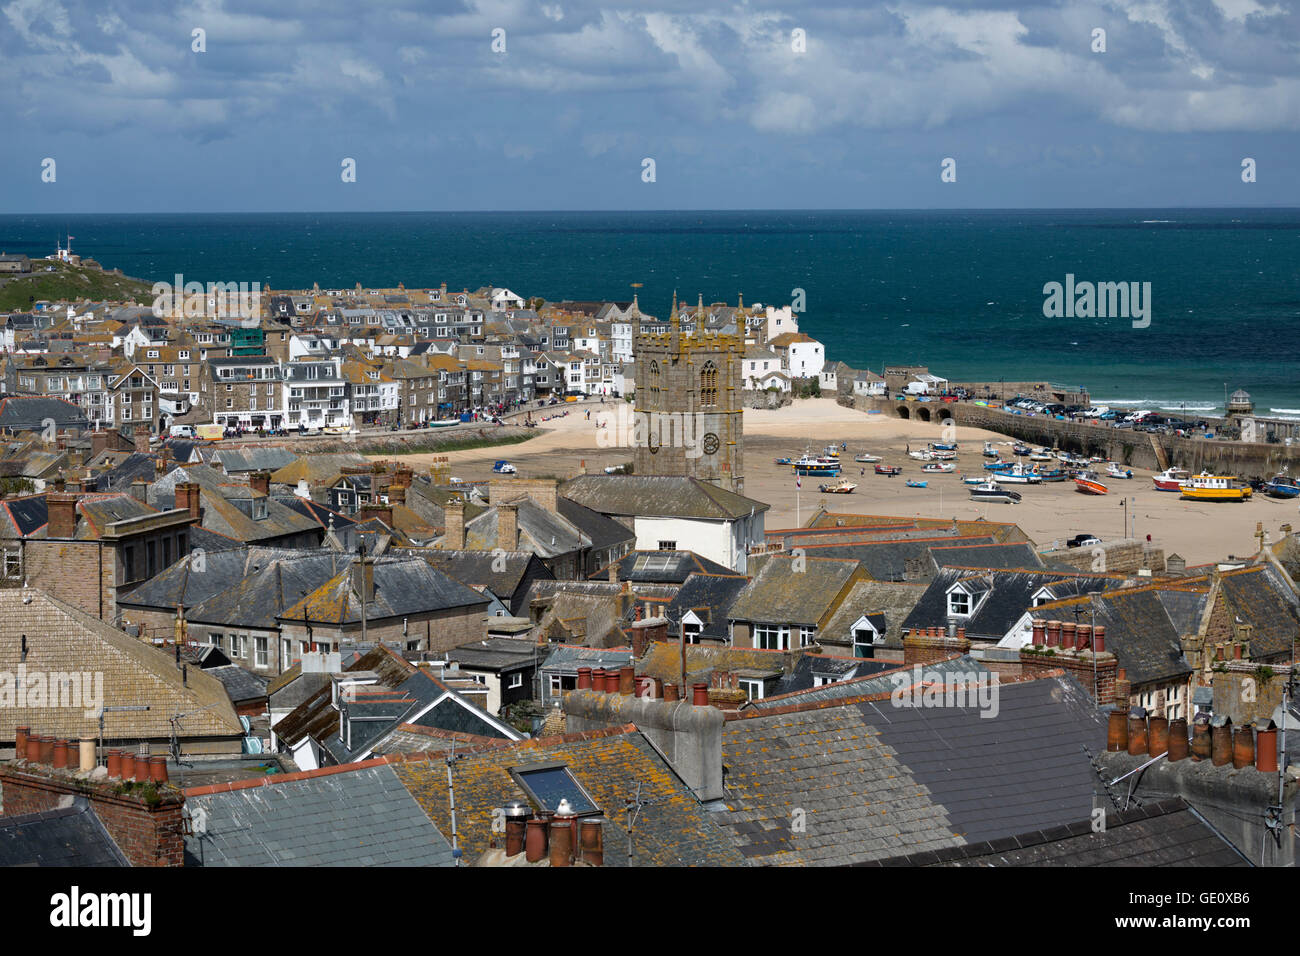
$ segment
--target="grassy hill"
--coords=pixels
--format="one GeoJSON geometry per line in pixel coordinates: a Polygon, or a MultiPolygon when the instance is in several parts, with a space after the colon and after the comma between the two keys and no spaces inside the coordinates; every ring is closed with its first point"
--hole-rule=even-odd
{"type": "Polygon", "coordinates": [[[76,266],[56,261],[37,259],[32,261],[32,274],[0,278],[0,312],[30,310],[35,300],[72,301],[95,300],[125,301],[133,298],[144,306],[153,302],[152,283],[83,266],[76,266]]]}

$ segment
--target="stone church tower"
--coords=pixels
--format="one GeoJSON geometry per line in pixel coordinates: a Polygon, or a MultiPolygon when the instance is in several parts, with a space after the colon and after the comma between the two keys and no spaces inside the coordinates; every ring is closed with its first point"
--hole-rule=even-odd
{"type": "Polygon", "coordinates": [[[687,333],[681,329],[676,293],[667,334],[637,334],[634,341],[635,381],[634,473],[640,475],[691,476],[737,493],[743,493],[743,445],[742,376],[744,349],[743,331],[733,335],[704,331],[704,309],[701,295],[693,332],[687,333]]]}

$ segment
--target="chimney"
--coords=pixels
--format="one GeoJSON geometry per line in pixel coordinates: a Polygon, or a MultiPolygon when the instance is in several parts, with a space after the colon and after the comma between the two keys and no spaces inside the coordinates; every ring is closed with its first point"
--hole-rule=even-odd
{"type": "Polygon", "coordinates": [[[76,508],[78,496],[74,494],[60,493],[47,493],[46,498],[48,516],[47,537],[57,539],[75,539],[78,519],[76,508]]]}
{"type": "Polygon", "coordinates": [[[134,449],[137,453],[148,454],[149,450],[149,429],[145,426],[136,426],[134,433],[134,449]]]}
{"type": "Polygon", "coordinates": [[[616,559],[608,566],[608,581],[611,583],[619,583],[619,563],[616,559]]]}
{"type": "Polygon", "coordinates": [[[1060,646],[1061,642],[1061,636],[1062,622],[1058,620],[1049,620],[1046,624],[1046,646],[1053,648],[1060,646]]]}
{"type": "Polygon", "coordinates": [[[497,547],[510,552],[518,549],[518,506],[514,504],[500,504],[496,506],[497,512],[497,547]]]}
{"type": "Polygon", "coordinates": [[[375,589],[374,584],[374,559],[365,560],[364,555],[358,555],[353,561],[351,568],[352,586],[355,592],[368,604],[372,604],[374,600],[375,589]]]}
{"type": "Polygon", "coordinates": [[[1045,622],[1036,619],[1032,621],[1032,645],[1036,647],[1042,647],[1045,643],[1045,622]]]}
{"type": "Polygon", "coordinates": [[[388,498],[390,505],[405,505],[406,501],[406,486],[395,484],[389,487],[388,498]]]}
{"type": "Polygon", "coordinates": [[[269,495],[270,491],[271,475],[269,471],[254,471],[249,476],[249,484],[253,491],[263,494],[269,495]]]}
{"type": "Polygon", "coordinates": [[[635,621],[631,626],[633,655],[634,659],[639,659],[644,656],[652,642],[659,641],[667,641],[668,637],[667,631],[668,623],[667,619],[663,617],[653,617],[635,621]]]}
{"type": "Polygon", "coordinates": [[[1175,718],[1169,722],[1168,743],[1168,761],[1175,762],[1186,759],[1189,754],[1188,724],[1186,718],[1175,718]]]}
{"type": "Polygon", "coordinates": [[[178,483],[175,487],[175,507],[179,509],[185,509],[189,511],[190,515],[196,519],[200,517],[201,505],[200,486],[193,482],[178,483]]]}
{"type": "Polygon", "coordinates": [[[524,852],[527,827],[527,822],[532,815],[526,804],[518,800],[512,800],[506,804],[504,811],[506,830],[506,857],[512,857],[524,852]]]}
{"type": "Polygon", "coordinates": [[[92,460],[98,456],[108,448],[109,438],[108,432],[104,431],[96,431],[91,433],[90,437],[91,443],[90,456],[92,460]]]}
{"type": "Polygon", "coordinates": [[[458,498],[448,502],[444,509],[445,519],[445,532],[443,540],[443,547],[452,550],[464,550],[466,541],[464,516],[465,508],[465,502],[458,498]]]}
{"type": "Polygon", "coordinates": [[[135,479],[131,485],[131,493],[138,501],[147,503],[147,495],[149,486],[149,482],[139,479],[135,479]]]}

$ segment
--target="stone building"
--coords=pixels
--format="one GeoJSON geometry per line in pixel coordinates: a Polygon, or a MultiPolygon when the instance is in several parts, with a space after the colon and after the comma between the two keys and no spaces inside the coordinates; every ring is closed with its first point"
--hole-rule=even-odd
{"type": "Polygon", "coordinates": [[[692,477],[743,494],[743,414],[742,389],[745,346],[742,333],[697,330],[692,333],[683,332],[675,296],[667,333],[642,332],[635,339],[636,390],[635,401],[637,423],[633,435],[635,474],[692,477]]]}

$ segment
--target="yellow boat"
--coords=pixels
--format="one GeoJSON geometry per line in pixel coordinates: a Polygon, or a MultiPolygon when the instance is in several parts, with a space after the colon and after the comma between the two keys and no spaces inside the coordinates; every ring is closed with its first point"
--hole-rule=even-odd
{"type": "Polygon", "coordinates": [[[1204,472],[1181,482],[1181,498],[1203,501],[1243,501],[1252,497],[1253,490],[1249,485],[1232,476],[1217,476],[1204,472]]]}

